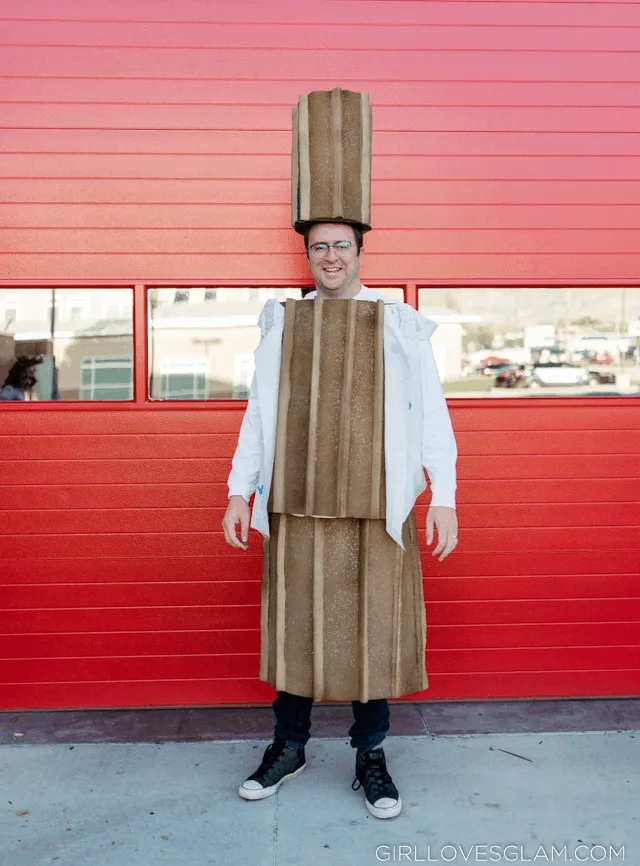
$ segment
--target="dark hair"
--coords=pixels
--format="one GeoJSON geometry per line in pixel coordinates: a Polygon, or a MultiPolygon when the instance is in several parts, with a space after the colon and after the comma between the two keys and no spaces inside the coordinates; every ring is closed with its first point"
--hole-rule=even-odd
{"type": "MultiPolygon", "coordinates": [[[[351,223],[335,223],[338,224],[349,225],[352,229],[354,234],[358,255],[363,244],[363,233],[359,225],[351,223]]],[[[308,225],[304,233],[304,239],[305,249],[308,249],[308,240],[310,231],[315,225],[323,223],[325,221],[319,220],[320,221],[313,222],[308,225]]]]}
{"type": "Polygon", "coordinates": [[[27,356],[18,356],[9,371],[7,376],[4,381],[3,385],[9,385],[21,390],[28,390],[33,388],[37,382],[35,375],[35,366],[43,362],[42,356],[31,357],[27,356]]]}

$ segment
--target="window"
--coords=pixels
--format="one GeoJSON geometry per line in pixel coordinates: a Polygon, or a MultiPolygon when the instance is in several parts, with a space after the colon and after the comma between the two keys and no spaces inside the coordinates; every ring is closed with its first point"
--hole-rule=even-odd
{"type": "Polygon", "coordinates": [[[640,288],[571,287],[497,288],[426,288],[419,291],[419,311],[439,325],[430,339],[444,390],[451,397],[495,397],[640,395],[640,288]]]}
{"type": "Polygon", "coordinates": [[[80,399],[85,400],[133,400],[133,359],[129,356],[88,357],[82,361],[80,399]]]}
{"type": "Polygon", "coordinates": [[[253,353],[259,342],[258,317],[267,299],[272,298],[284,301],[288,297],[301,299],[300,288],[250,288],[184,289],[191,296],[189,303],[175,303],[176,289],[148,289],[149,398],[153,400],[247,399],[253,372],[253,353]]]}
{"type": "Polygon", "coordinates": [[[88,306],[88,300],[86,295],[71,295],[68,300],[68,318],[72,321],[77,321],[84,318],[87,318],[88,306]]]}
{"type": "Polygon", "coordinates": [[[375,286],[373,290],[385,296],[393,299],[401,303],[405,301],[404,294],[404,289],[400,288],[393,288],[379,287],[375,286]]]}
{"type": "MultiPolygon", "coordinates": [[[[418,290],[419,310],[438,325],[430,340],[446,396],[481,398],[503,397],[640,396],[640,287],[498,287],[423,287],[418,290]]],[[[2,399],[54,401],[132,401],[134,390],[133,325],[133,290],[129,288],[51,288],[0,288],[0,388],[7,387],[2,399]],[[14,381],[27,383],[16,389],[14,381]]],[[[258,317],[267,300],[300,299],[313,289],[294,287],[215,287],[191,285],[147,288],[148,399],[158,401],[247,399],[254,373],[254,352],[259,342],[258,317]]],[[[403,302],[404,288],[376,286],[377,293],[403,302]]]]}
{"type": "Polygon", "coordinates": [[[107,294],[105,293],[102,298],[105,319],[120,319],[127,318],[131,313],[131,303],[130,292],[125,292],[112,290],[107,294]]]}
{"type": "Polygon", "coordinates": [[[196,359],[195,360],[171,361],[164,361],[161,365],[160,392],[160,399],[168,400],[205,399],[207,395],[208,361],[196,359]]]}
{"type": "Polygon", "coordinates": [[[251,383],[255,369],[255,364],[253,354],[248,354],[244,355],[240,354],[235,356],[234,361],[234,367],[233,398],[240,399],[248,399],[251,383]]]}
{"type": "Polygon", "coordinates": [[[3,308],[3,317],[2,330],[10,330],[13,324],[18,319],[18,309],[19,303],[16,298],[8,298],[4,301],[3,308]]]}
{"type": "Polygon", "coordinates": [[[9,376],[11,381],[28,379],[31,374],[24,376],[16,366],[18,356],[25,356],[34,360],[31,371],[36,381],[32,387],[17,389],[26,400],[133,400],[133,329],[133,291],[129,289],[26,289],[0,289],[0,311],[5,311],[5,320],[0,319],[0,387],[9,376]]]}

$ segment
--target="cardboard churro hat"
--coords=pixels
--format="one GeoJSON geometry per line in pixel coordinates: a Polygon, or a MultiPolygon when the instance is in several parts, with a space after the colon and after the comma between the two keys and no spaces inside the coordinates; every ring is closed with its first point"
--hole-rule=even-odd
{"type": "Polygon", "coordinates": [[[370,231],[370,206],[372,117],[369,94],[335,88],[300,95],[298,105],[293,108],[292,173],[292,226],[302,235],[309,223],[317,221],[359,224],[363,232],[370,231]]]}

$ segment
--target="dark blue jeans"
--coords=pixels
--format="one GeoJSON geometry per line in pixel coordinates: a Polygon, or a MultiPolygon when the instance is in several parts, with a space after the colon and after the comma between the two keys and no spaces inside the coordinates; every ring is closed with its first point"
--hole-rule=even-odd
{"type": "MultiPolygon", "coordinates": [[[[275,737],[293,744],[306,745],[310,737],[312,698],[303,697],[283,691],[278,691],[277,696],[272,705],[276,719],[274,731],[275,737]]],[[[349,730],[350,745],[361,751],[372,749],[381,744],[390,726],[390,713],[387,700],[383,698],[366,702],[352,701],[354,723],[349,730]]]]}

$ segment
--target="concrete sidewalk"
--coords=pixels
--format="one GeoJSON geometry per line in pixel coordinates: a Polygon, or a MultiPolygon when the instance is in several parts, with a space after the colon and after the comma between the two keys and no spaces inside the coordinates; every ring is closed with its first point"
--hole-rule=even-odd
{"type": "Polygon", "coordinates": [[[307,769],[300,777],[284,784],[277,795],[264,801],[246,802],[237,795],[237,785],[259,765],[266,739],[210,742],[32,744],[19,740],[0,746],[0,863],[4,866],[159,866],[330,864],[334,866],[388,862],[474,863],[479,862],[616,862],[640,866],[640,833],[637,814],[640,797],[638,731],[609,731],[388,737],[385,746],[389,768],[403,798],[404,810],[396,819],[376,820],[366,810],[362,791],[352,792],[354,754],[346,738],[312,739],[307,748],[307,769]],[[566,852],[553,858],[552,845],[566,852]],[[477,846],[497,846],[493,853],[477,846]]]}

